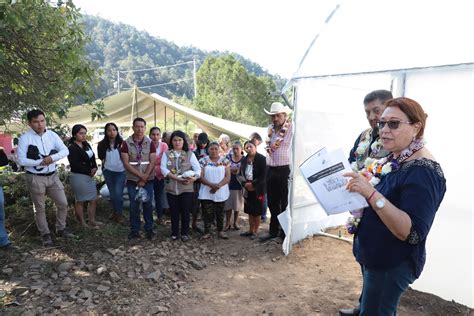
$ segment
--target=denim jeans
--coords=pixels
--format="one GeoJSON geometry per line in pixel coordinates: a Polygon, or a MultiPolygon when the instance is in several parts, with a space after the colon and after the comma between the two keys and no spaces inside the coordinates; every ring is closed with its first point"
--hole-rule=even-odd
{"type": "Polygon", "coordinates": [[[170,207],[171,216],[172,232],[172,236],[178,237],[180,220],[181,220],[181,236],[185,236],[189,235],[189,231],[190,213],[192,205],[193,192],[186,192],[179,195],[175,195],[167,193],[168,202],[170,207]]]}
{"type": "Polygon", "coordinates": [[[9,238],[5,228],[5,220],[4,201],[4,195],[2,187],[0,187],[0,246],[5,246],[9,244],[10,244],[9,238]]]}
{"type": "Polygon", "coordinates": [[[382,269],[374,269],[363,266],[363,285],[360,315],[372,316],[373,315],[385,315],[389,316],[396,315],[397,308],[401,295],[414,280],[416,279],[414,265],[411,259],[408,258],[397,266],[392,268],[382,269]]]}
{"type": "Polygon", "coordinates": [[[265,220],[267,218],[267,214],[266,216],[268,205],[267,195],[265,192],[264,196],[263,207],[261,218],[263,220],[265,220]]]}
{"type": "Polygon", "coordinates": [[[105,169],[103,169],[103,173],[107,187],[110,193],[110,199],[115,213],[119,214],[123,214],[123,190],[125,186],[126,175],[125,171],[123,172],[116,172],[105,169]]]}
{"type": "Polygon", "coordinates": [[[127,182],[127,187],[130,203],[130,207],[129,216],[131,232],[134,233],[139,233],[141,224],[140,214],[141,210],[140,207],[140,203],[144,204],[143,205],[143,216],[145,221],[144,230],[147,232],[151,232],[153,227],[153,216],[152,214],[153,210],[152,206],[153,188],[153,181],[148,181],[144,187],[147,192],[149,199],[147,202],[143,202],[137,201],[135,199],[137,192],[137,188],[136,184],[131,182],[127,182]]]}
{"type": "Polygon", "coordinates": [[[153,186],[154,192],[155,206],[156,212],[158,219],[162,219],[163,215],[163,208],[164,190],[165,182],[164,184],[164,179],[159,180],[156,178],[154,178],[153,186]]]}

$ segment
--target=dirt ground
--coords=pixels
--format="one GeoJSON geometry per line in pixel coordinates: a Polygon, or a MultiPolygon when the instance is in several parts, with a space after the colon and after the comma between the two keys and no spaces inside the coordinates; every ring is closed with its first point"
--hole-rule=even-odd
{"type": "MultiPolygon", "coordinates": [[[[196,233],[188,243],[168,241],[170,225],[156,227],[157,237],[153,242],[144,239],[131,243],[126,240],[128,228],[109,223],[100,230],[87,229],[78,232],[78,239],[70,241],[57,239],[54,247],[45,249],[41,247],[38,238],[22,246],[21,253],[2,253],[0,259],[0,314],[11,315],[60,314],[123,314],[228,315],[338,315],[338,309],[356,306],[361,284],[359,265],[353,259],[350,243],[322,236],[311,237],[294,246],[290,256],[284,256],[279,243],[274,241],[262,242],[238,236],[241,231],[229,231],[230,240],[209,239],[203,242],[196,233]]],[[[474,315],[474,311],[465,306],[444,300],[431,294],[408,290],[403,297],[398,311],[398,315],[474,315]]],[[[246,225],[246,216],[241,218],[242,230],[246,225]]],[[[268,224],[263,224],[262,232],[268,231],[268,224]]]]}

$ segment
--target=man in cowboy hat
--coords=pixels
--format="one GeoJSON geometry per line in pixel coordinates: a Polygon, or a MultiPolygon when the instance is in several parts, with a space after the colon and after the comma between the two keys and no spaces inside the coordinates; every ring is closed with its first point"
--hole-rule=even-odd
{"type": "Polygon", "coordinates": [[[288,182],[290,174],[290,152],[292,136],[292,125],[288,116],[291,111],[288,107],[279,102],[273,102],[269,111],[264,109],[265,113],[270,115],[272,123],[268,128],[268,134],[266,152],[267,150],[267,166],[268,166],[266,179],[267,185],[267,193],[268,205],[271,215],[269,234],[260,238],[262,240],[266,240],[272,238],[281,237],[283,240],[285,236],[278,220],[278,215],[282,212],[286,210],[288,202],[288,182]]]}

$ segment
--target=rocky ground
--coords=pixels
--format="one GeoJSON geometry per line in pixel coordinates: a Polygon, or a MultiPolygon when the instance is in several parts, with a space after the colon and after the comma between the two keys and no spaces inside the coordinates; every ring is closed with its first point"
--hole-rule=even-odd
{"type": "MultiPolygon", "coordinates": [[[[240,231],[229,232],[230,240],[213,239],[202,241],[195,234],[190,242],[172,241],[167,239],[170,229],[169,224],[157,228],[157,239],[150,241],[142,239],[132,243],[126,240],[128,228],[110,224],[99,230],[89,229],[78,231],[78,238],[74,240],[56,240],[55,247],[42,248],[37,238],[20,245],[23,250],[13,253],[2,253],[0,260],[0,314],[14,315],[53,314],[145,314],[214,315],[224,314],[241,315],[290,314],[337,315],[338,308],[356,305],[361,282],[359,268],[352,258],[350,243],[325,237],[311,237],[295,246],[290,256],[285,257],[281,251],[281,244],[274,241],[264,243],[239,236],[240,231]]],[[[473,310],[457,303],[445,301],[433,295],[410,290],[403,296],[398,315],[474,315],[473,310]]]]}

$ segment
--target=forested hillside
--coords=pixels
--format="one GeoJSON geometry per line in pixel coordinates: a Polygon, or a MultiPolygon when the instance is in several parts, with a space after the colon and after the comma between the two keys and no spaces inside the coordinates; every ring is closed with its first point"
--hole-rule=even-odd
{"type": "Polygon", "coordinates": [[[169,98],[178,97],[192,98],[194,93],[193,80],[193,67],[192,60],[195,58],[198,70],[208,56],[216,57],[230,54],[243,65],[248,72],[258,77],[269,77],[279,88],[285,81],[279,77],[271,75],[257,64],[237,54],[217,51],[207,52],[194,47],[180,47],[169,41],[152,36],[144,31],[139,31],[134,27],[120,23],[114,23],[98,17],[84,15],[85,33],[90,37],[91,41],[86,47],[87,56],[102,70],[100,84],[95,90],[96,97],[102,97],[116,92],[117,70],[125,71],[135,69],[143,69],[189,62],[180,66],[148,71],[129,73],[121,72],[121,90],[129,88],[134,84],[140,87],[167,84],[141,89],[147,92],[154,92],[169,98]],[[173,84],[166,83],[179,81],[173,84]]]}

